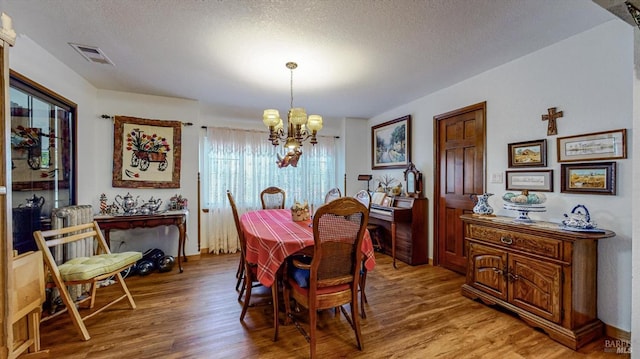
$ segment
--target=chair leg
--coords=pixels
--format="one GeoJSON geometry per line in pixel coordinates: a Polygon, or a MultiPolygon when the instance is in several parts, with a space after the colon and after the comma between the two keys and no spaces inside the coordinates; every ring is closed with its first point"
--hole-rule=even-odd
{"type": "Polygon", "coordinates": [[[317,311],[315,306],[309,306],[308,310],[309,312],[309,321],[310,341],[309,339],[310,347],[310,358],[313,359],[316,357],[316,335],[317,315],[317,311]]]}
{"type": "Polygon", "coordinates": [[[91,283],[90,295],[90,299],[88,308],[93,309],[95,304],[95,300],[97,288],[98,287],[96,282],[95,281],[91,283]]]}
{"type": "Polygon", "coordinates": [[[243,280],[245,275],[244,272],[244,256],[243,258],[242,254],[239,262],[239,266],[236,273],[237,280],[235,290],[236,288],[236,291],[240,290],[241,286],[243,280]]]}
{"type": "Polygon", "coordinates": [[[359,286],[360,288],[360,298],[361,312],[361,316],[362,318],[366,318],[365,308],[364,304],[368,302],[365,291],[366,283],[367,270],[363,265],[363,269],[361,274],[359,286]]]}
{"type": "Polygon", "coordinates": [[[282,283],[285,315],[284,324],[287,325],[291,324],[291,311],[290,292],[289,287],[288,278],[286,274],[286,268],[283,272],[283,276],[282,283]]]}
{"type": "Polygon", "coordinates": [[[274,342],[278,340],[279,324],[279,310],[278,287],[278,281],[276,280],[272,285],[272,299],[273,303],[274,321],[274,335],[273,340],[274,342]]]}
{"type": "Polygon", "coordinates": [[[244,258],[241,252],[240,256],[239,263],[236,273],[236,278],[239,278],[241,274],[241,273],[244,269],[244,264],[243,262],[244,258]]]}
{"type": "Polygon", "coordinates": [[[353,328],[356,336],[357,346],[359,350],[362,350],[363,348],[359,320],[357,310],[357,295],[353,295],[352,302],[350,306],[351,308],[351,317],[353,321],[353,328]]]}
{"type": "Polygon", "coordinates": [[[130,308],[132,309],[136,309],[136,305],[134,300],[123,278],[121,273],[120,272],[116,274],[116,280],[119,284],[123,293],[124,294],[125,294],[128,300],[130,308]]]}
{"type": "Polygon", "coordinates": [[[246,273],[245,279],[244,280],[245,284],[244,289],[245,294],[240,320],[241,321],[243,320],[246,314],[247,310],[248,309],[251,296],[252,286],[252,278],[251,278],[249,273],[246,273]]]}
{"type": "Polygon", "coordinates": [[[56,281],[56,284],[58,287],[60,295],[71,317],[74,326],[80,334],[83,340],[87,341],[91,338],[80,314],[74,302],[70,296],[67,290],[64,286],[64,283],[56,281]]]}
{"type": "Polygon", "coordinates": [[[242,278],[242,285],[241,285],[238,297],[238,301],[241,301],[247,284],[246,281],[247,283],[246,273],[242,278]]]}

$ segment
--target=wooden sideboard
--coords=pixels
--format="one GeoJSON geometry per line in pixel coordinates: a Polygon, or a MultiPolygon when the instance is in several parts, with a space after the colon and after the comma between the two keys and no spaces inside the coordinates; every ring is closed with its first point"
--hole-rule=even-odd
{"type": "Polygon", "coordinates": [[[558,224],[549,222],[517,223],[510,217],[492,217],[467,214],[460,216],[464,223],[465,243],[468,261],[466,281],[461,290],[463,295],[473,299],[479,299],[488,304],[501,306],[517,314],[529,325],[542,329],[553,339],[575,350],[602,335],[604,326],[597,316],[597,240],[615,236],[614,232],[607,230],[600,232],[576,232],[560,229],[558,224]]]}

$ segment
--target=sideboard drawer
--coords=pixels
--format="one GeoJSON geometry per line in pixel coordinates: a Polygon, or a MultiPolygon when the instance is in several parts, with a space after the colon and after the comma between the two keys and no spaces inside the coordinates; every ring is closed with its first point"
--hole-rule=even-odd
{"type": "Polygon", "coordinates": [[[562,259],[562,241],[543,237],[510,231],[471,224],[468,227],[468,231],[467,235],[471,238],[495,244],[500,246],[514,249],[555,259],[562,259]]]}

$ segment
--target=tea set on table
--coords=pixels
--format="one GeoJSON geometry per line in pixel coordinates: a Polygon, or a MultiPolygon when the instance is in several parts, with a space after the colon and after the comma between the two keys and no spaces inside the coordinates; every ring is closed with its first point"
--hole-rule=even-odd
{"type": "Polygon", "coordinates": [[[124,197],[120,195],[116,195],[114,198],[115,202],[110,205],[107,205],[106,195],[102,194],[100,197],[100,214],[113,215],[117,215],[121,214],[128,215],[144,215],[155,214],[165,212],[164,210],[160,210],[160,207],[163,201],[159,198],[155,199],[152,197],[146,202],[140,202],[140,196],[134,197],[128,192],[124,197]],[[119,212],[122,208],[123,213],[119,212]]]}
{"type": "MultiPolygon", "coordinates": [[[[520,194],[516,194],[509,192],[505,193],[502,198],[504,202],[504,209],[513,210],[519,213],[518,217],[514,219],[515,222],[528,223],[535,222],[528,217],[528,212],[542,212],[547,211],[542,204],[547,201],[544,194],[538,194],[529,192],[525,190],[520,194]]],[[[603,232],[597,226],[595,222],[591,221],[591,216],[586,206],[579,204],[572,209],[570,214],[563,214],[564,218],[559,225],[559,229],[578,232],[603,232]]],[[[494,216],[494,211],[488,202],[489,197],[493,195],[492,193],[485,193],[483,194],[473,194],[469,196],[474,202],[473,212],[477,215],[484,216],[494,216]]]]}

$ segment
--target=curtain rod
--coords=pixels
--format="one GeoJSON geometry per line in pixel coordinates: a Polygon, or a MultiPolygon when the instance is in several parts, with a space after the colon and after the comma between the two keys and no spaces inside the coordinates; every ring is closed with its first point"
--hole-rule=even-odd
{"type": "MultiPolygon", "coordinates": [[[[214,126],[210,127],[206,126],[202,125],[204,126],[201,126],[201,129],[207,129],[211,128],[213,129],[217,128],[224,129],[230,129],[240,131],[253,132],[264,133],[269,134],[269,132],[264,130],[248,129],[243,129],[227,127],[218,127],[214,126]]],[[[340,139],[340,136],[317,135],[317,137],[332,137],[336,139],[340,139]]]]}
{"type": "MultiPolygon", "coordinates": [[[[107,119],[112,119],[112,121],[115,117],[116,116],[106,115],[108,114],[104,114],[100,116],[100,118],[107,119]]],[[[191,122],[187,122],[179,121],[177,122],[181,122],[183,126],[193,126],[193,123],[191,122]]]]}

